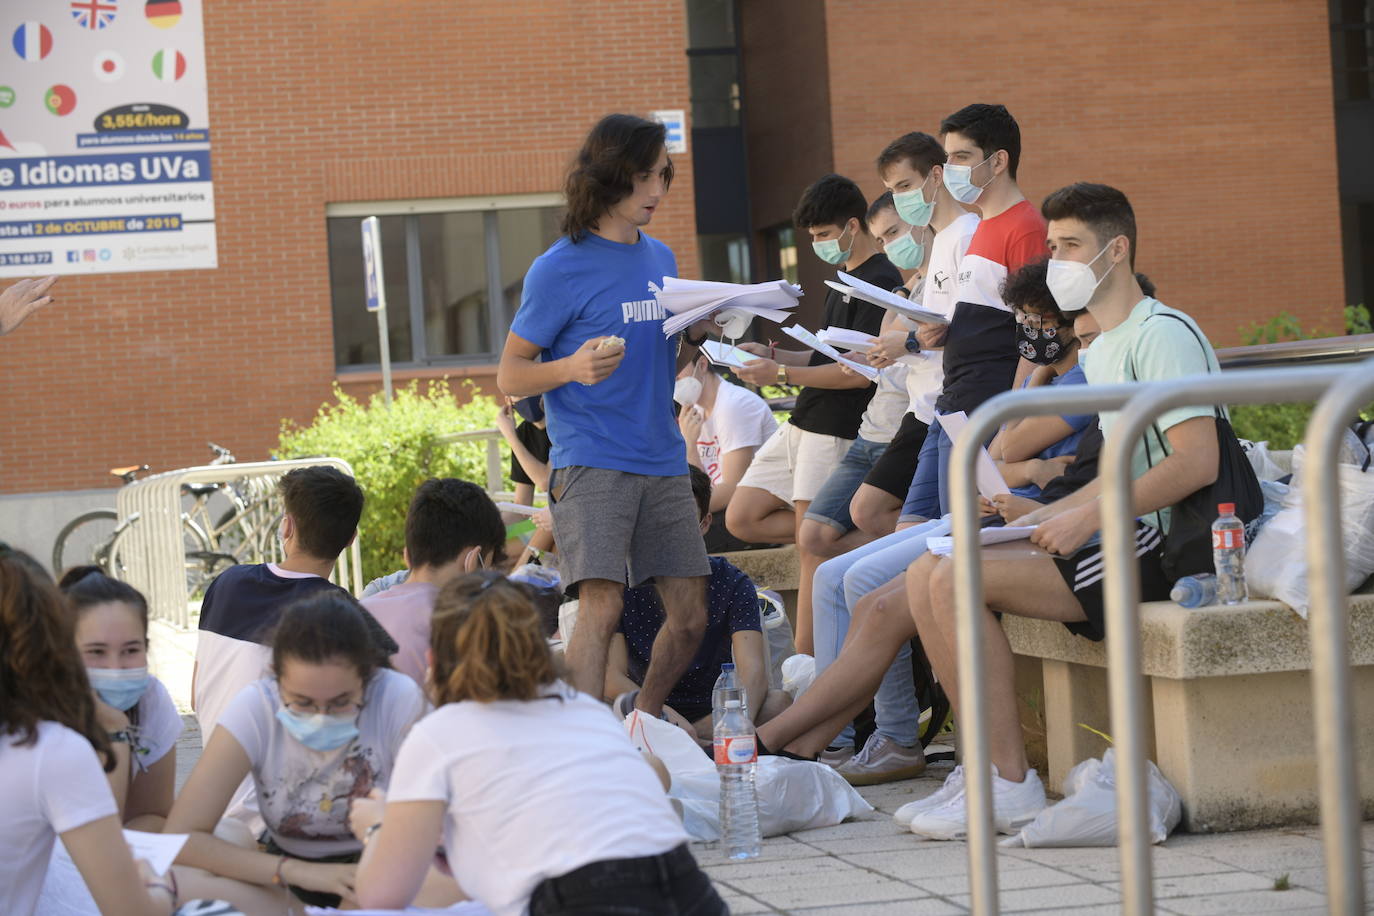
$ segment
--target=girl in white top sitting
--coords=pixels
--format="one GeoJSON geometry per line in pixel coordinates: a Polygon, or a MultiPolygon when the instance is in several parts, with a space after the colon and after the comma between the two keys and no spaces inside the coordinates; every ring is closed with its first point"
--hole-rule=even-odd
{"type": "Polygon", "coordinates": [[[76,647],[71,612],[45,572],[28,556],[0,542],[0,717],[0,914],[24,916],[35,912],[55,839],[60,836],[104,915],[170,914],[176,899],[175,879],[158,877],[141,861],[136,863],[121,833],[121,819],[105,773],[116,765],[110,737],[97,721],[94,698],[76,647]]]}
{"type": "Polygon", "coordinates": [[[607,706],[559,681],[535,608],[524,590],[494,572],[465,574],[443,586],[437,597],[431,631],[431,688],[437,709],[414,726],[402,746],[385,805],[365,802],[355,805],[354,830],[367,844],[356,879],[358,901],[366,908],[402,908],[412,903],[438,847],[462,890],[500,916],[603,912],[711,916],[728,912],[685,844],[688,838],[660,784],[607,706]]]}
{"type": "Polygon", "coordinates": [[[357,602],[345,593],[330,591],[286,608],[272,640],[272,675],[245,687],[228,705],[168,817],[164,832],[192,834],[177,862],[276,893],[278,913],[294,905],[286,891],[307,904],[331,907],[353,899],[354,873],[362,845],[348,830],[349,802],[387,784],[403,737],[427,709],[422,693],[413,680],[390,669],[370,635],[357,602]],[[252,841],[240,846],[214,833],[235,790],[251,772],[266,828],[265,851],[252,841]]]}

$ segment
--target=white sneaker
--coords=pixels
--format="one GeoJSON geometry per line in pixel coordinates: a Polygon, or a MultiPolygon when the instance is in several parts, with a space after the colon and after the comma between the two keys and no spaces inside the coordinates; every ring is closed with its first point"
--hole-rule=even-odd
{"type": "Polygon", "coordinates": [[[919,743],[912,747],[905,747],[890,739],[875,732],[869,737],[864,746],[853,758],[838,768],[838,772],[852,785],[864,786],[914,778],[922,774],[927,766],[923,750],[919,743]]]}
{"type": "Polygon", "coordinates": [[[903,827],[909,828],[912,821],[918,814],[941,806],[964,790],[964,777],[962,764],[953,769],[939,789],[927,796],[902,805],[893,815],[895,821],[903,827]]]}
{"type": "MultiPolygon", "coordinates": [[[[992,774],[994,810],[994,827],[999,833],[1014,834],[1032,820],[1046,807],[1044,787],[1036,771],[1029,769],[1024,780],[1018,783],[1002,779],[994,765],[992,774]]],[[[952,798],[940,806],[917,814],[910,823],[910,830],[915,834],[935,839],[951,840],[964,838],[967,834],[967,794],[965,786],[952,798]]]]}
{"type": "Polygon", "coordinates": [[[832,768],[838,769],[856,755],[853,745],[842,745],[844,746],[828,747],[819,754],[818,761],[832,768]]]}

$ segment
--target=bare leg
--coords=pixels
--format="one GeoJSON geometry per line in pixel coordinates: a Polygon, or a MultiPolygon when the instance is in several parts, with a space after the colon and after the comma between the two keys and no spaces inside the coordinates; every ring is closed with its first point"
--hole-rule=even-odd
{"type": "Polygon", "coordinates": [[[792,543],[795,538],[795,515],[793,507],[767,490],[755,487],[737,487],[726,508],[726,527],[729,532],[742,540],[753,543],[792,543]]]}
{"type": "Polygon", "coordinates": [[[903,501],[889,492],[864,482],[851,500],[850,512],[857,529],[870,539],[886,536],[894,531],[899,518],[903,501]]]}
{"type": "Polygon", "coordinates": [[[811,597],[813,591],[815,572],[824,559],[805,550],[800,541],[802,527],[805,513],[809,507],[811,501],[797,501],[795,505],[794,523],[795,527],[794,539],[798,545],[798,562],[799,570],[795,628],[794,629],[794,644],[800,654],[814,655],[813,611],[811,597]]]}
{"type": "Polygon", "coordinates": [[[905,578],[906,593],[910,610],[928,660],[937,680],[944,690],[952,708],[957,711],[958,704],[955,644],[952,632],[947,634],[931,609],[931,576],[940,563],[940,558],[928,553],[908,568],[905,578]]]}
{"type": "Polygon", "coordinates": [[[574,686],[580,691],[594,697],[600,697],[604,689],[607,660],[610,640],[618,625],[623,605],[624,586],[620,583],[602,579],[588,579],[579,583],[579,602],[576,627],[565,649],[565,660],[574,686]]]}
{"type": "Polygon", "coordinates": [[[873,540],[872,536],[855,528],[843,533],[832,525],[812,519],[803,519],[798,531],[797,542],[800,549],[823,560],[838,556],[873,540]]]}
{"type": "MultiPolygon", "coordinates": [[[[665,619],[652,646],[649,666],[636,702],[636,707],[655,716],[660,712],[664,702],[695,656],[705,635],[707,616],[705,588],[706,576],[685,578],[677,577],[658,577],[655,581],[665,612],[665,619]]],[[[580,621],[574,636],[581,630],[580,621]]],[[[603,676],[605,654],[603,650],[603,676]]]]}

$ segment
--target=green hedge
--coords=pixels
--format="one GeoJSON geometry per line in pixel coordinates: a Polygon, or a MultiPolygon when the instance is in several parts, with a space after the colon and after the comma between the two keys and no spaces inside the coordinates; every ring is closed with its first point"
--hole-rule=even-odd
{"type": "Polygon", "coordinates": [[[470,380],[451,386],[448,378],[423,385],[415,381],[397,390],[389,409],[380,391],[363,403],[335,386],[334,400],[323,405],[308,427],[283,420],[278,452],[283,458],[334,456],[349,462],[366,497],[360,532],[364,581],[403,568],[404,521],[410,500],[418,484],[431,477],[455,477],[486,485],[486,455],[484,443],[443,444],[436,440],[444,434],[494,428],[498,405],[493,398],[480,394],[470,380]],[[471,398],[460,407],[461,394],[471,398]]]}

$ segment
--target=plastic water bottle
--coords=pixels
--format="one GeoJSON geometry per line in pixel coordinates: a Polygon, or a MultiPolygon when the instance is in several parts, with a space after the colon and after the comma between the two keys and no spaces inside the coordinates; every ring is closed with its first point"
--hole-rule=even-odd
{"type": "Polygon", "coordinates": [[[1214,565],[1216,576],[1217,600],[1224,605],[1238,604],[1247,600],[1248,594],[1244,570],[1244,554],[1245,550],[1244,523],[1236,517],[1234,503],[1223,503],[1218,506],[1219,518],[1212,524],[1212,538],[1214,565]]]}
{"type": "Polygon", "coordinates": [[[725,703],[721,720],[715,727],[713,739],[715,760],[720,778],[720,803],[719,807],[722,841],[726,857],[732,859],[746,859],[760,856],[761,838],[755,782],[757,744],[753,726],[739,699],[729,699],[725,703]]]}
{"type": "Polygon", "coordinates": [[[1201,574],[1181,577],[1175,584],[1170,594],[1170,599],[1184,608],[1193,608],[1215,604],[1217,600],[1217,577],[1213,574],[1201,574]]]}
{"type": "Polygon", "coordinates": [[[713,688],[712,697],[712,703],[713,731],[719,724],[724,713],[726,703],[732,700],[737,700],[745,711],[747,716],[747,700],[741,687],[733,663],[724,663],[721,667],[721,672],[713,688]]]}

